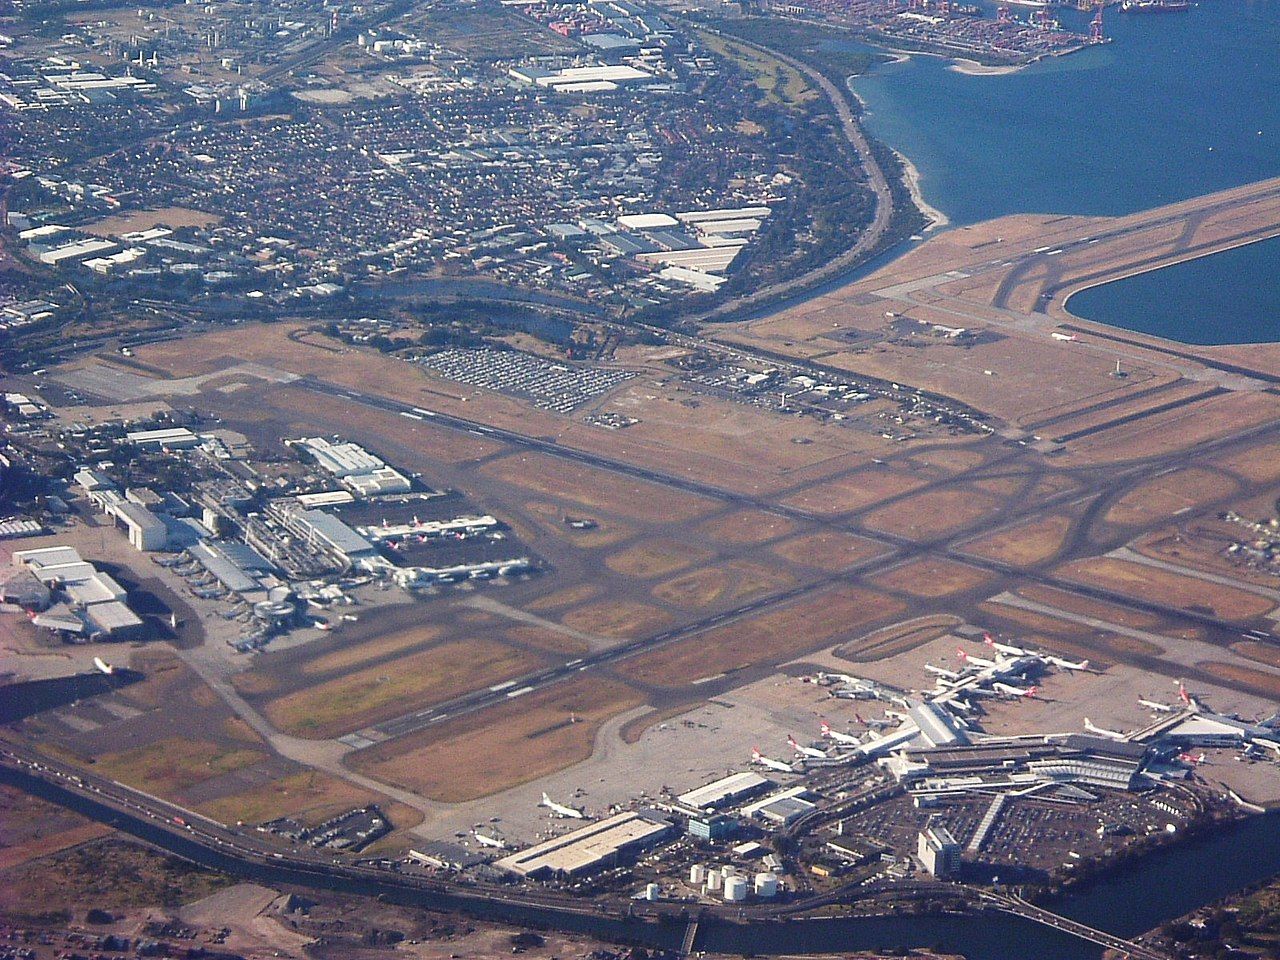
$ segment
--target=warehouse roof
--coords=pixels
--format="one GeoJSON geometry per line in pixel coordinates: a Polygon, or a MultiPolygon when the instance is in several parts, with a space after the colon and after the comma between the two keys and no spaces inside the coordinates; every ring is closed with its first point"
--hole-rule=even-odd
{"type": "Polygon", "coordinates": [[[687,806],[698,808],[716,807],[753,794],[773,786],[773,781],[754,772],[748,771],[735,774],[722,778],[678,796],[676,800],[687,806]]]}
{"type": "Polygon", "coordinates": [[[633,812],[624,812],[498,860],[495,865],[520,875],[555,874],[574,875],[604,865],[621,852],[658,840],[671,829],[671,823],[652,814],[633,812]]]}

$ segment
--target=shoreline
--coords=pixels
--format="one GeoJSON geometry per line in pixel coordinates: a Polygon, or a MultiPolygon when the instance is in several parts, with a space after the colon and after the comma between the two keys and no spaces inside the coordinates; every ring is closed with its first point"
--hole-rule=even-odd
{"type": "Polygon", "coordinates": [[[970,58],[953,58],[947,69],[951,71],[969,76],[1002,76],[1020,72],[1030,64],[986,65],[970,58]]]}
{"type": "Polygon", "coordinates": [[[947,215],[927,202],[921,188],[921,175],[918,169],[910,159],[895,148],[894,153],[902,165],[903,181],[915,206],[930,222],[922,232],[929,233],[950,226],[950,220],[947,215]]]}
{"type": "Polygon", "coordinates": [[[1015,64],[988,65],[974,59],[952,55],[944,51],[910,50],[887,46],[880,47],[893,57],[882,65],[889,66],[907,62],[916,56],[931,57],[949,61],[947,68],[951,71],[971,76],[1000,76],[1019,72],[1037,62],[1038,58],[1015,64]]]}

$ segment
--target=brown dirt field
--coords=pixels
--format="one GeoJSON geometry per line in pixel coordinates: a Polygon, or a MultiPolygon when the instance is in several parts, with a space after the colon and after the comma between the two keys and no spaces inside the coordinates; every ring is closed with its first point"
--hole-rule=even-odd
{"type": "Polygon", "coordinates": [[[1053,556],[1062,547],[1074,519],[1061,513],[1039,518],[964,543],[964,550],[980,556],[1020,566],[1026,566],[1041,562],[1053,556]]]}
{"type": "Polygon", "coordinates": [[[565,768],[590,757],[597,731],[607,719],[644,702],[642,696],[624,684],[596,677],[577,679],[436,726],[425,731],[369,748],[350,757],[349,765],[363,773],[442,802],[460,802],[484,796],[565,768]]]}
{"type": "Polygon", "coordinates": [[[672,619],[671,615],[657,607],[636,602],[624,601],[603,601],[576,608],[563,615],[560,619],[564,625],[578,631],[605,637],[632,638],[646,635],[654,632],[670,623],[672,619]]]}
{"type": "MultiPolygon", "coordinates": [[[[1106,602],[1085,597],[1051,587],[1032,584],[1017,588],[1015,592],[1022,597],[1053,606],[1074,614],[1095,618],[1127,627],[1161,633],[1162,619],[1156,615],[1113,605],[1106,602]]],[[[1174,636],[1183,636],[1180,632],[1174,636]]]]}
{"type": "Polygon", "coordinates": [[[1280,413],[1280,400],[1267,394],[1237,392],[1207,400],[1074,441],[1061,456],[1061,463],[1072,464],[1119,462],[1146,458],[1186,448],[1222,436],[1224,424],[1229,424],[1234,432],[1275,419],[1280,413]]]}
{"type": "Polygon", "coordinates": [[[143,673],[145,678],[139,682],[125,687],[119,695],[142,710],[154,709],[172,703],[180,690],[189,690],[191,686],[200,682],[197,676],[187,668],[173,651],[161,646],[153,646],[130,653],[130,667],[143,673]]]}
{"type": "Polygon", "coordinates": [[[594,583],[583,582],[550,593],[524,604],[525,610],[540,612],[560,609],[583,603],[600,595],[604,589],[602,585],[594,583]]]}
{"type": "Polygon", "coordinates": [[[941,535],[961,529],[996,511],[1004,502],[988,494],[961,488],[946,488],[931,491],[899,501],[871,512],[866,518],[867,525],[877,529],[917,538],[941,535]]]}
{"type": "Polygon", "coordinates": [[[533,453],[519,453],[487,463],[480,468],[481,472],[514,486],[559,499],[566,499],[580,504],[589,511],[600,510],[629,519],[665,523],[690,520],[711,510],[714,502],[701,497],[675,492],[657,485],[624,477],[593,468],[533,453]]]}
{"type": "Polygon", "coordinates": [[[362,642],[324,654],[301,665],[300,672],[312,677],[358,667],[371,660],[410,650],[438,639],[444,632],[441,627],[432,625],[421,625],[362,642]]]}
{"type": "Polygon", "coordinates": [[[1234,472],[1255,483],[1268,483],[1280,479],[1280,442],[1267,442],[1239,453],[1223,457],[1213,462],[1227,470],[1234,472]]]}
{"type": "Polygon", "coordinates": [[[1053,439],[1094,427],[1168,403],[1205,392],[1206,386],[1202,383],[1187,381],[1170,387],[1151,395],[1129,400],[1053,423],[1037,433],[1053,439]]]}
{"type": "Polygon", "coordinates": [[[703,522],[695,529],[697,533],[717,543],[729,546],[742,546],[756,544],[785,536],[795,529],[795,523],[789,519],[754,509],[745,509],[720,517],[716,517],[703,522]]]}
{"type": "Polygon", "coordinates": [[[95,769],[98,773],[147,792],[167,797],[200,783],[268,759],[265,751],[238,746],[230,747],[210,741],[176,736],[126,750],[98,755],[95,760],[95,769]]]}
{"type": "Polygon", "coordinates": [[[782,503],[823,516],[839,515],[877,503],[883,500],[918,488],[927,482],[921,478],[894,471],[887,467],[868,467],[839,478],[807,487],[786,496],[782,503]]]}
{"type": "Polygon", "coordinates": [[[971,482],[969,486],[998,497],[1010,497],[1017,493],[1027,482],[1026,478],[1017,476],[1004,476],[979,479],[971,482]]]}
{"type": "Polygon", "coordinates": [[[786,572],[765,564],[748,561],[736,561],[721,566],[700,568],[664,582],[653,589],[653,594],[657,599],[682,607],[696,609],[718,603],[731,604],[794,585],[796,579],[786,572]]]}
{"type": "Polygon", "coordinates": [[[633,535],[635,528],[612,520],[603,520],[597,517],[586,517],[582,511],[566,510],[562,507],[548,503],[527,503],[524,508],[529,517],[538,523],[550,534],[582,548],[594,548],[608,546],[633,535]],[[565,521],[566,515],[575,519],[593,519],[598,523],[594,529],[580,530],[569,527],[565,521]]]}
{"type": "Polygon", "coordinates": [[[631,659],[619,665],[618,675],[648,684],[675,688],[700,678],[765,663],[785,662],[829,644],[834,639],[883,618],[896,615],[907,609],[900,601],[868,590],[842,585],[802,598],[783,607],[768,610],[631,659]]]}
{"type": "Polygon", "coordinates": [[[919,618],[879,630],[835,649],[834,655],[855,662],[865,663],[897,656],[937,639],[962,623],[960,618],[944,615],[919,618]]]}
{"type": "Polygon", "coordinates": [[[1244,621],[1269,612],[1276,605],[1266,598],[1245,591],[1135,563],[1105,557],[1071,563],[1063,571],[1072,579],[1137,595],[1150,600],[1190,609],[1207,609],[1222,619],[1244,621]]]}
{"type": "Polygon", "coordinates": [[[1189,468],[1165,475],[1131,490],[1111,506],[1103,518],[1108,522],[1124,525],[1146,525],[1175,515],[1189,508],[1193,509],[1201,504],[1230,496],[1238,487],[1237,483],[1217,472],[1196,468],[1189,468]]]}
{"type": "Polygon", "coordinates": [[[471,639],[452,642],[387,663],[380,664],[274,699],[264,706],[263,711],[277,728],[295,735],[318,739],[328,738],[440,702],[456,695],[517,676],[539,665],[537,658],[494,641],[471,639]]]}
{"type": "Polygon", "coordinates": [[[220,216],[182,207],[167,207],[154,210],[138,210],[111,216],[81,228],[88,234],[103,237],[115,237],[122,234],[146,230],[158,225],[174,228],[185,227],[206,227],[222,221],[220,216]]]}
{"type": "Polygon", "coordinates": [[[6,870],[36,858],[44,857],[107,835],[113,832],[112,828],[100,823],[87,823],[54,833],[41,835],[21,843],[0,847],[0,871],[6,870]]]}
{"type": "Polygon", "coordinates": [[[912,562],[871,578],[871,582],[880,587],[903,591],[919,597],[935,598],[972,590],[991,580],[994,574],[953,561],[926,559],[912,562]]]}
{"type": "Polygon", "coordinates": [[[1232,644],[1231,650],[1239,655],[1267,666],[1280,669],[1280,650],[1271,644],[1251,641],[1244,641],[1232,644]]]}
{"type": "Polygon", "coordinates": [[[822,570],[839,570],[887,552],[887,547],[849,533],[826,531],[794,537],[772,547],[771,552],[784,560],[822,570]]]}
{"type": "Polygon", "coordinates": [[[680,541],[654,538],[649,538],[623,550],[609,555],[605,560],[605,565],[616,572],[628,577],[646,580],[668,575],[695,565],[704,563],[714,556],[712,552],[680,541]]]}
{"type": "Polygon", "coordinates": [[[515,642],[532,646],[545,651],[557,653],[580,653],[588,650],[588,644],[573,637],[555,631],[532,625],[523,625],[510,628],[505,632],[504,636],[515,642]]]}
{"type": "Polygon", "coordinates": [[[986,454],[978,450],[953,448],[938,448],[912,454],[907,460],[921,465],[938,469],[950,474],[959,473],[976,468],[986,461],[986,454]]]}
{"type": "Polygon", "coordinates": [[[1203,661],[1196,666],[1232,687],[1255,691],[1273,699],[1280,700],[1280,675],[1246,667],[1214,661],[1203,661]]]}
{"type": "Polygon", "coordinates": [[[311,769],[257,785],[239,793],[227,795],[198,805],[201,812],[221,822],[233,824],[239,821],[255,824],[279,817],[293,817],[311,827],[347,810],[377,802],[397,829],[415,826],[422,821],[422,815],[398,803],[388,803],[386,798],[328,774],[311,769]]]}

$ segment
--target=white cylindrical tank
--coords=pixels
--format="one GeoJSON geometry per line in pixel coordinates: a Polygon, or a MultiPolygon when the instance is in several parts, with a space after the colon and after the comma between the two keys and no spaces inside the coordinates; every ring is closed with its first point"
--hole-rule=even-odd
{"type": "Polygon", "coordinates": [[[723,865],[720,869],[722,879],[728,879],[736,874],[736,868],[732,865],[723,865]]]}
{"type": "Polygon", "coordinates": [[[756,873],[754,884],[754,892],[757,897],[766,898],[770,898],[776,896],[778,889],[778,879],[774,874],[765,872],[756,873]]]}
{"type": "Polygon", "coordinates": [[[745,877],[733,876],[726,879],[724,883],[724,892],[723,897],[726,902],[741,902],[746,900],[748,891],[748,884],[745,877]]]}
{"type": "Polygon", "coordinates": [[[699,864],[691,865],[689,876],[689,883],[694,886],[699,886],[704,882],[706,875],[706,871],[703,865],[699,864]]]}
{"type": "Polygon", "coordinates": [[[660,886],[656,883],[650,883],[646,885],[645,892],[645,899],[648,901],[658,901],[660,894],[660,886]]]}
{"type": "Polygon", "coordinates": [[[722,876],[719,871],[713,869],[707,874],[706,879],[708,890],[714,892],[719,890],[722,885],[722,876]]]}

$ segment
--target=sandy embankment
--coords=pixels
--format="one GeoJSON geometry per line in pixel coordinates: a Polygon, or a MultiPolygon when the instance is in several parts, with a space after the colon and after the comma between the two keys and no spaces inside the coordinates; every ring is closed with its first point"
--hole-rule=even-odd
{"type": "Polygon", "coordinates": [[[911,160],[899,152],[894,151],[903,165],[904,180],[913,201],[917,207],[929,221],[924,232],[929,232],[947,226],[950,222],[946,214],[931,205],[925,200],[920,187],[921,177],[918,169],[911,160]]]}
{"type": "Polygon", "coordinates": [[[963,58],[954,58],[948,68],[952,71],[973,76],[994,76],[1012,74],[1024,68],[1025,64],[1013,65],[986,65],[974,60],[963,58]]]}

